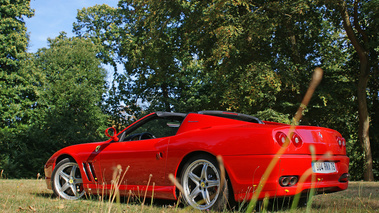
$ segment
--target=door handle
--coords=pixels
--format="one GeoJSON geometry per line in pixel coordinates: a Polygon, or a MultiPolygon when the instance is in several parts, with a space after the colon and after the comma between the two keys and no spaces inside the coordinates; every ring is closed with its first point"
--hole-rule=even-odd
{"type": "Polygon", "coordinates": [[[163,154],[160,152],[156,154],[156,159],[159,160],[163,158],[163,154]]]}

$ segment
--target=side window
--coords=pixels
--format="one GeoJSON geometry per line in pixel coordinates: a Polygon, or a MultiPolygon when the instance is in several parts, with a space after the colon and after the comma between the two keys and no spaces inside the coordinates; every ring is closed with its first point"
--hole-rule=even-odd
{"type": "Polygon", "coordinates": [[[178,130],[183,119],[175,118],[156,118],[144,124],[129,134],[127,135],[123,141],[140,140],[156,138],[166,137],[175,135],[178,130]]]}

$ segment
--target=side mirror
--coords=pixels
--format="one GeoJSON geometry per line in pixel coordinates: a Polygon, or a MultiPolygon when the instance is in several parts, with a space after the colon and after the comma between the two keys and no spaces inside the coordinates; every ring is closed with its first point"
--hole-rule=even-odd
{"type": "Polygon", "coordinates": [[[114,127],[110,127],[105,130],[105,134],[106,136],[111,138],[112,140],[116,142],[120,140],[119,139],[116,135],[117,135],[117,132],[115,128],[114,127]],[[109,132],[111,129],[112,135],[109,134],[109,132]]]}

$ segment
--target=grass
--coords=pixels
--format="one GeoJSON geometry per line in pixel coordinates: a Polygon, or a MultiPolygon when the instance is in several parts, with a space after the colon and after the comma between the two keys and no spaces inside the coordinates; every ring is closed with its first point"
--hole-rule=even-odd
{"type": "MultiPolygon", "coordinates": [[[[0,212],[59,212],[136,212],[149,212],[174,212],[173,207],[166,204],[157,205],[157,204],[146,206],[148,205],[143,206],[140,202],[132,202],[128,203],[122,199],[120,203],[109,203],[108,199],[103,199],[98,196],[94,196],[88,199],[81,199],[76,201],[72,201],[60,199],[54,196],[52,191],[47,189],[45,181],[41,179],[37,180],[33,180],[21,179],[17,180],[7,179],[0,179],[0,212]]],[[[181,213],[185,211],[177,211],[181,213]]]]}
{"type": "MultiPolygon", "coordinates": [[[[160,212],[158,213],[167,212],[201,212],[189,208],[177,207],[175,202],[154,201],[152,205],[150,201],[146,201],[144,206],[140,201],[127,201],[129,198],[121,198],[121,202],[109,203],[107,199],[102,199],[98,196],[94,196],[89,199],[83,199],[76,201],[69,201],[56,198],[51,191],[46,188],[45,181],[41,179],[35,180],[19,179],[21,180],[4,179],[0,179],[0,212],[92,212],[160,212]]],[[[329,194],[322,194],[315,196],[310,209],[311,212],[379,212],[379,182],[350,182],[348,190],[329,194]]],[[[290,212],[302,212],[306,211],[306,207],[298,208],[290,212]]],[[[285,202],[283,206],[286,207],[290,206],[289,202],[285,202]]],[[[280,210],[281,212],[290,211],[288,207],[288,210],[280,210]]],[[[273,211],[268,206],[267,211],[273,211]]]]}

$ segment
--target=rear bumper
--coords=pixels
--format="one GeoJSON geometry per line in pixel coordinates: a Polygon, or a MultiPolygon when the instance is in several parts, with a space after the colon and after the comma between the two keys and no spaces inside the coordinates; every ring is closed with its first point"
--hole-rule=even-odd
{"type": "Polygon", "coordinates": [[[224,156],[224,161],[233,189],[236,201],[249,200],[257,190],[259,184],[264,184],[263,190],[259,195],[259,200],[268,197],[272,198],[277,197],[293,196],[299,193],[304,193],[313,188],[320,192],[333,192],[347,189],[348,185],[346,178],[341,181],[341,176],[348,174],[349,157],[345,156],[331,156],[327,157],[319,155],[315,156],[316,161],[326,161],[335,162],[337,172],[325,174],[317,173],[312,172],[312,155],[289,155],[285,154],[278,158],[274,155],[257,155],[235,156],[224,156]],[[279,178],[283,176],[297,176],[299,180],[304,179],[303,183],[298,183],[292,186],[284,187],[279,184],[279,178]],[[271,161],[275,156],[278,161],[274,166],[271,172],[264,182],[260,183],[262,177],[271,161]]]}

